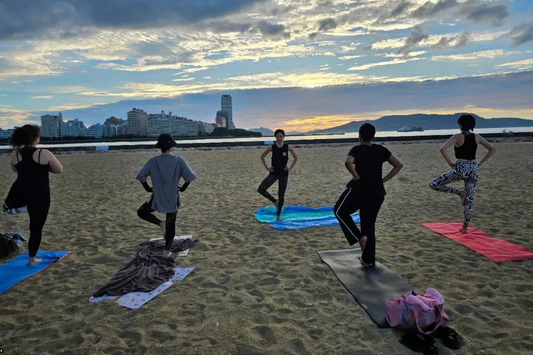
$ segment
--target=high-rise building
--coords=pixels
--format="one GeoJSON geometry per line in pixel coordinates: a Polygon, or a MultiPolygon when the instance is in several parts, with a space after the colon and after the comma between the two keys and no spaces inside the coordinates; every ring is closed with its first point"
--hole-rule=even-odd
{"type": "Polygon", "coordinates": [[[124,120],[113,116],[111,117],[106,119],[105,123],[103,123],[107,126],[111,125],[112,124],[116,126],[124,123],[124,120]]]}
{"type": "Polygon", "coordinates": [[[117,136],[123,136],[128,134],[128,127],[127,122],[123,122],[125,123],[119,124],[116,126],[117,136]]]}
{"type": "Polygon", "coordinates": [[[102,128],[102,133],[103,137],[113,137],[117,136],[117,127],[116,125],[111,123],[112,124],[104,124],[102,128]]]}
{"type": "Polygon", "coordinates": [[[74,120],[70,120],[64,123],[61,128],[61,137],[76,137],[83,136],[86,128],[83,122],[76,119],[74,120]]]}
{"type": "Polygon", "coordinates": [[[41,115],[41,136],[44,137],[61,138],[61,128],[63,125],[62,113],[58,113],[58,115],[41,115]]]}
{"type": "Polygon", "coordinates": [[[217,126],[220,127],[227,127],[227,116],[228,116],[227,112],[223,111],[217,111],[217,113],[215,121],[217,126]]]}
{"type": "Polygon", "coordinates": [[[127,113],[128,130],[128,134],[136,135],[139,136],[143,136],[147,135],[147,125],[148,115],[145,111],[141,109],[134,108],[127,113]]]}
{"type": "Polygon", "coordinates": [[[15,129],[9,129],[5,130],[0,128],[0,139],[9,139],[11,135],[14,130],[15,129]]]}
{"type": "Polygon", "coordinates": [[[85,137],[98,138],[102,138],[103,134],[103,127],[105,126],[99,123],[97,124],[95,124],[86,129],[85,130],[83,136],[85,137]]]}
{"type": "Polygon", "coordinates": [[[216,126],[211,123],[199,121],[197,121],[198,127],[198,135],[208,135],[212,133],[213,133],[215,127],[216,126]]]}
{"type": "Polygon", "coordinates": [[[222,95],[221,100],[221,111],[223,111],[227,113],[226,119],[227,118],[226,124],[227,128],[231,130],[235,129],[235,128],[232,116],[232,99],[231,95],[222,95]]]}

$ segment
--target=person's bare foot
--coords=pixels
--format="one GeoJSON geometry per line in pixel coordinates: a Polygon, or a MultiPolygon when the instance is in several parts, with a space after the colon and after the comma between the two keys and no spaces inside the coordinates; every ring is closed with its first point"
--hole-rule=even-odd
{"type": "Polygon", "coordinates": [[[359,257],[359,260],[362,266],[365,267],[374,267],[375,265],[375,263],[368,263],[364,261],[363,261],[362,257],[359,257]]]}
{"type": "Polygon", "coordinates": [[[467,227],[462,227],[459,231],[464,234],[468,233],[467,232],[467,227]]]}
{"type": "Polygon", "coordinates": [[[32,266],[43,261],[43,259],[41,258],[29,257],[28,266],[32,266]]]}
{"type": "Polygon", "coordinates": [[[461,200],[463,206],[465,206],[466,202],[466,196],[467,194],[465,190],[464,190],[460,192],[460,196],[461,200]]]}
{"type": "Polygon", "coordinates": [[[363,252],[366,246],[366,243],[368,238],[365,236],[363,236],[360,240],[359,242],[360,244],[361,249],[363,252]]]}
{"type": "Polygon", "coordinates": [[[160,227],[162,231],[163,237],[165,237],[166,233],[166,223],[165,221],[161,221],[160,223],[160,227]]]}
{"type": "Polygon", "coordinates": [[[172,252],[170,251],[165,250],[164,255],[164,257],[169,258],[173,257],[172,256],[172,252]]]}
{"type": "Polygon", "coordinates": [[[283,219],[278,215],[276,218],[277,221],[279,222],[283,222],[283,219]]]}

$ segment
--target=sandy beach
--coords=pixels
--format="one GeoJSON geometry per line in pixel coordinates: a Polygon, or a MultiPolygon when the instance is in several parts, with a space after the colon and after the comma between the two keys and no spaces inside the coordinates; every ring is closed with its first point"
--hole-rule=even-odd
{"type": "MultiPolygon", "coordinates": [[[[69,250],[73,253],[58,263],[21,283],[0,297],[0,346],[6,354],[321,354],[413,354],[399,342],[400,331],[378,328],[325,264],[320,261],[315,251],[350,248],[338,226],[289,231],[278,231],[255,220],[253,212],[269,202],[255,191],[266,174],[259,159],[263,148],[249,149],[186,150],[174,152],[184,157],[199,177],[181,196],[182,206],[178,214],[177,235],[192,234],[200,241],[187,257],[175,259],[178,267],[196,267],[190,275],[138,310],[129,310],[110,300],[96,304],[88,302],[89,297],[134,256],[138,244],[161,235],[158,229],[137,217],[136,210],[149,196],[135,178],[137,172],[156,151],[143,151],[63,154],[58,156],[64,167],[65,174],[51,177],[52,203],[40,250],[69,250]]],[[[420,226],[419,222],[462,221],[462,208],[458,197],[429,190],[428,181],[449,169],[437,150],[441,143],[428,142],[417,144],[385,144],[406,166],[398,176],[386,185],[388,194],[377,221],[377,258],[420,291],[433,286],[445,297],[445,311],[455,320],[449,324],[462,335],[466,343],[461,350],[453,351],[436,342],[442,354],[533,354],[533,261],[495,263],[487,258],[420,226]]],[[[472,225],[492,236],[533,250],[533,143],[495,143],[498,152],[481,168],[472,225]]],[[[289,179],[285,205],[333,206],[350,178],[343,164],[351,145],[334,146],[295,147],[301,160],[289,179]]],[[[1,216],[1,232],[20,231],[28,237],[28,215],[1,216]]],[[[3,200],[15,178],[9,167],[9,156],[0,156],[0,190],[3,200]]],[[[477,154],[481,158],[485,151],[480,147],[477,154]]]]}

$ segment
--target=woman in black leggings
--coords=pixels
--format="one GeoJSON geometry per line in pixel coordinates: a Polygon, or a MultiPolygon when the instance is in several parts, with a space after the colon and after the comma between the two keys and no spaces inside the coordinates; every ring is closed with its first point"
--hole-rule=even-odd
{"type": "Polygon", "coordinates": [[[26,125],[16,129],[12,134],[9,143],[14,149],[11,157],[10,164],[12,171],[18,174],[17,179],[12,186],[3,206],[4,212],[13,209],[18,209],[27,205],[30,222],[30,237],[28,245],[28,252],[29,256],[28,267],[43,261],[36,256],[42,237],[42,231],[48,215],[50,204],[49,172],[58,174],[63,172],[63,166],[50,151],[36,148],[40,141],[40,127],[31,125],[26,125]]]}
{"type": "Polygon", "coordinates": [[[263,181],[258,188],[258,192],[266,198],[273,202],[276,207],[277,213],[277,220],[281,221],[281,213],[284,202],[284,198],[288,180],[289,173],[293,168],[298,160],[297,156],[294,149],[291,145],[284,143],[285,132],[279,128],[275,133],[276,142],[272,145],[265,149],[261,156],[261,160],[265,169],[270,173],[263,181]],[[278,198],[277,200],[266,190],[277,181],[278,179],[278,198]],[[271,152],[272,154],[271,167],[266,164],[265,159],[266,155],[271,152]],[[293,157],[293,161],[290,167],[287,165],[289,157],[288,156],[289,150],[293,157]]]}

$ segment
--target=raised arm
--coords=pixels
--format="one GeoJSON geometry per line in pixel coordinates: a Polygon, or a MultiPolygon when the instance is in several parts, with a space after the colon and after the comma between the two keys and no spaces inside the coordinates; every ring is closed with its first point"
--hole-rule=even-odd
{"type": "Polygon", "coordinates": [[[296,164],[298,160],[298,157],[294,149],[290,144],[288,147],[288,148],[293,158],[293,161],[289,169],[290,170],[292,170],[296,164]]]}
{"type": "Polygon", "coordinates": [[[357,181],[360,177],[357,173],[355,167],[355,160],[353,156],[348,155],[346,158],[345,162],[345,166],[347,170],[351,173],[353,180],[357,181]]]}
{"type": "Polygon", "coordinates": [[[41,152],[40,163],[41,164],[45,165],[49,165],[49,170],[50,172],[55,174],[59,174],[63,173],[63,167],[59,160],[55,157],[53,153],[48,150],[43,149],[41,152]]]}
{"type": "Polygon", "coordinates": [[[455,163],[451,161],[447,154],[447,152],[448,148],[455,144],[460,136],[460,134],[456,134],[449,139],[441,146],[440,151],[443,157],[446,161],[449,166],[453,168],[455,167],[455,163]]]}
{"type": "Polygon", "coordinates": [[[390,155],[389,159],[387,161],[389,164],[393,166],[393,167],[389,173],[382,179],[383,183],[385,183],[390,180],[396,175],[397,175],[402,168],[403,168],[403,164],[393,155],[390,155]]]}
{"type": "Polygon", "coordinates": [[[273,168],[272,167],[268,167],[265,161],[265,157],[271,152],[272,152],[272,146],[268,146],[262,154],[260,158],[262,162],[262,163],[267,171],[272,172],[273,172],[273,168]]]}
{"type": "Polygon", "coordinates": [[[478,163],[478,166],[480,166],[486,162],[495,152],[496,148],[481,136],[477,134],[476,135],[476,142],[479,144],[483,145],[488,151],[484,158],[478,163]]]}

